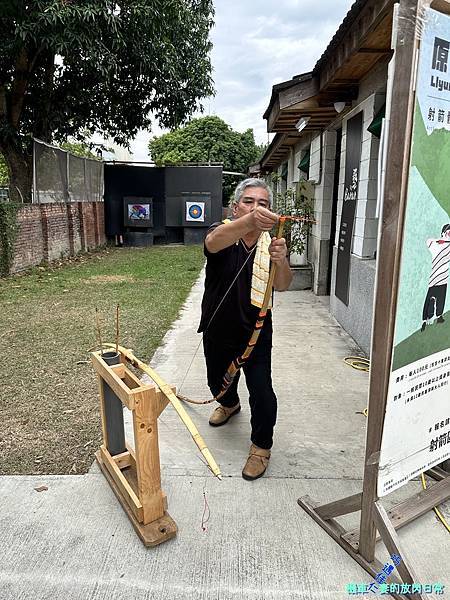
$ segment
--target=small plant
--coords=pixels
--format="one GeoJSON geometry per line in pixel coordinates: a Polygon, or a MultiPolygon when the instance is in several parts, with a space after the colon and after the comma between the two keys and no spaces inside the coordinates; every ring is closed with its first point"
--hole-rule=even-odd
{"type": "Polygon", "coordinates": [[[290,253],[303,254],[306,248],[307,238],[311,230],[312,223],[314,218],[314,190],[312,184],[306,180],[302,180],[297,183],[295,188],[289,188],[283,193],[277,193],[275,200],[275,211],[281,215],[288,215],[300,220],[287,220],[284,229],[284,233],[290,253]]]}
{"type": "Polygon", "coordinates": [[[0,276],[7,276],[10,272],[14,257],[14,247],[19,228],[17,220],[17,216],[20,205],[7,202],[0,202],[0,276]]]}

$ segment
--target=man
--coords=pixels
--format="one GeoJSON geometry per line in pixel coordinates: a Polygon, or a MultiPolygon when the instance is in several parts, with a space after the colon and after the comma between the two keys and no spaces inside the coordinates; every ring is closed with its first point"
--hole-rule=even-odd
{"type": "MultiPolygon", "coordinates": [[[[203,341],[207,370],[208,384],[213,395],[217,396],[221,390],[224,376],[231,362],[243,353],[254,329],[261,305],[265,285],[261,280],[267,281],[270,261],[276,265],[274,288],[279,291],[287,290],[291,282],[292,274],[286,257],[287,251],[285,238],[270,238],[268,232],[278,223],[278,216],[270,211],[272,196],[271,190],[262,179],[246,179],[237,186],[231,207],[233,220],[211,225],[205,240],[204,251],[207,258],[205,289],[202,304],[202,316],[198,332],[203,332],[203,341]]],[[[271,373],[272,323],[271,312],[269,309],[257,342],[250,356],[243,366],[248,391],[251,414],[251,445],[248,459],[242,473],[243,479],[252,480],[262,477],[267,467],[273,440],[273,431],[276,419],[277,400],[272,387],[271,373]]],[[[225,393],[220,399],[220,405],[211,416],[209,422],[212,426],[223,426],[241,409],[237,389],[239,372],[225,393]]]]}
{"type": "Polygon", "coordinates": [[[445,320],[443,316],[445,305],[449,271],[450,253],[450,224],[446,224],[442,227],[440,239],[427,239],[427,246],[432,256],[432,264],[428,290],[423,307],[421,332],[423,332],[427,325],[431,323],[435,314],[437,323],[443,323],[445,320]]]}

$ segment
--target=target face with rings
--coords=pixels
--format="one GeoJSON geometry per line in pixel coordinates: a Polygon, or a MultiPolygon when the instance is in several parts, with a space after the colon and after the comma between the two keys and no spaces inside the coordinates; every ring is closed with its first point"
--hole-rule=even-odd
{"type": "Polygon", "coordinates": [[[186,202],[186,221],[204,222],[205,202],[186,202]]]}
{"type": "Polygon", "coordinates": [[[191,217],[196,219],[200,217],[202,212],[202,211],[199,205],[191,205],[189,208],[189,214],[191,217]]]}

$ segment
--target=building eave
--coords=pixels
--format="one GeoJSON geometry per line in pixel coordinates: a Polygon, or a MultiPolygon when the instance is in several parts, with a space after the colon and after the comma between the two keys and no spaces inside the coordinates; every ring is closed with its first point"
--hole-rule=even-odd
{"type": "Polygon", "coordinates": [[[326,49],[312,71],[272,87],[271,101],[264,114],[267,124],[267,131],[294,136],[296,125],[302,117],[308,119],[304,132],[324,130],[338,116],[334,106],[338,102],[343,102],[349,108],[358,95],[359,83],[379,61],[388,59],[391,55],[390,40],[394,0],[357,0],[353,5],[326,49]]]}

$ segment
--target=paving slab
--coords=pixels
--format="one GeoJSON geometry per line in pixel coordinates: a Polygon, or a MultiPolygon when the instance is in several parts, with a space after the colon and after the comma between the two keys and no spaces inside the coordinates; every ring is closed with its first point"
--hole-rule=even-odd
{"type": "MultiPolygon", "coordinates": [[[[361,413],[367,402],[368,376],[343,364],[343,358],[358,351],[353,341],[328,313],[328,301],[307,291],[276,294],[274,310],[273,380],[280,405],[273,454],[266,477],[254,482],[246,482],[239,476],[249,448],[249,411],[245,386],[240,383],[243,411],[222,428],[209,428],[207,421],[213,406],[186,406],[225,475],[222,483],[210,475],[183,424],[170,406],[161,415],[159,428],[163,485],[168,497],[169,511],[180,529],[176,538],[158,547],[145,549],[101,473],[95,466],[84,476],[0,477],[0,551],[2,558],[0,573],[0,600],[38,600],[230,599],[348,599],[346,583],[370,583],[370,577],[296,504],[299,496],[307,495],[322,503],[361,491],[366,419],[361,413]],[[48,491],[36,492],[39,485],[47,485],[48,491]],[[202,526],[209,506],[209,520],[202,526]]],[[[151,365],[186,396],[199,399],[209,398],[200,338],[196,332],[203,282],[199,279],[178,318],[152,359],[151,365]]],[[[450,536],[431,511],[400,531],[401,540],[423,583],[440,581],[450,586],[450,536]]],[[[420,481],[413,481],[382,501],[386,507],[421,490],[420,481]]],[[[357,514],[343,518],[345,526],[357,526],[357,514]]],[[[450,519],[450,503],[441,508],[450,519]]],[[[127,431],[131,439],[130,418],[126,415],[127,431]]],[[[380,546],[379,558],[388,557],[380,546]]]]}

